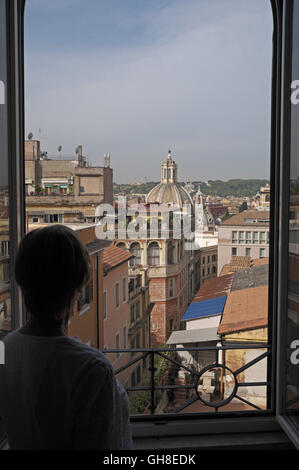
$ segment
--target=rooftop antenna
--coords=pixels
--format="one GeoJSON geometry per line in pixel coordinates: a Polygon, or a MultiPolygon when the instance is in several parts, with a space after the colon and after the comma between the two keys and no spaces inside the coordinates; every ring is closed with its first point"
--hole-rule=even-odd
{"type": "Polygon", "coordinates": [[[62,146],[60,144],[57,149],[59,154],[60,160],[62,156],[61,152],[62,150],[62,146]]]}

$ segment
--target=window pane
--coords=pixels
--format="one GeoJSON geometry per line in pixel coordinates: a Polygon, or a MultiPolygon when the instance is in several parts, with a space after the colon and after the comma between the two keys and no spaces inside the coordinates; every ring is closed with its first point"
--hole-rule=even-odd
{"type": "MultiPolygon", "coordinates": [[[[298,357],[296,350],[298,351],[299,331],[299,224],[298,218],[299,214],[299,104],[291,104],[291,146],[290,179],[289,224],[289,268],[288,291],[288,312],[287,335],[287,344],[288,348],[287,353],[286,376],[286,412],[299,431],[299,380],[298,357]]],[[[293,53],[292,62],[292,80],[299,80],[299,1],[295,0],[294,5],[293,53]]]]}
{"type": "Polygon", "coordinates": [[[9,231],[9,195],[8,172],[7,111],[7,101],[6,92],[7,78],[6,43],[6,27],[5,22],[6,14],[5,1],[1,0],[0,3],[0,335],[12,329],[11,314],[10,291],[10,272],[9,231]]]}

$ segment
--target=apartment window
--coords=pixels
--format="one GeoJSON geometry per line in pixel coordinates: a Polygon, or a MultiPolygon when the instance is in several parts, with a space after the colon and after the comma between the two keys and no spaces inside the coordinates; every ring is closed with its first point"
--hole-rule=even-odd
{"type": "Polygon", "coordinates": [[[125,324],[123,327],[123,348],[126,349],[127,347],[127,327],[125,324]]]}
{"type": "Polygon", "coordinates": [[[237,243],[237,231],[232,231],[232,243],[237,243]]]}
{"type": "Polygon", "coordinates": [[[242,244],[244,243],[244,231],[240,231],[239,234],[239,243],[242,244]]]}
{"type": "Polygon", "coordinates": [[[118,308],[119,306],[119,283],[118,281],[115,285],[115,308],[118,308]]]}
{"type": "Polygon", "coordinates": [[[136,369],[136,379],[137,385],[141,380],[141,372],[140,365],[138,365],[136,369]]]}
{"type": "Polygon", "coordinates": [[[151,266],[159,266],[160,262],[160,248],[158,243],[156,242],[152,242],[148,247],[148,265],[151,266]]]}
{"type": "Polygon", "coordinates": [[[237,248],[233,247],[232,250],[232,256],[237,256],[237,248]]]}
{"type": "Polygon", "coordinates": [[[135,256],[130,261],[130,265],[132,266],[137,265],[141,265],[141,251],[140,244],[136,242],[134,242],[130,247],[130,253],[135,256]]]}
{"type": "Polygon", "coordinates": [[[168,264],[173,264],[174,260],[174,247],[172,243],[173,242],[169,242],[167,246],[167,258],[168,264]]]}
{"type": "Polygon", "coordinates": [[[208,256],[207,262],[209,265],[210,261],[210,256],[208,256]]]}
{"type": "Polygon", "coordinates": [[[93,300],[93,284],[92,279],[87,285],[83,287],[80,293],[78,301],[78,310],[79,312],[83,310],[85,306],[90,305],[93,300]]]}
{"type": "Polygon", "coordinates": [[[136,322],[140,317],[140,301],[139,298],[136,302],[136,322]]]}
{"type": "Polygon", "coordinates": [[[212,255],[212,262],[216,262],[216,255],[212,255]]]}
{"type": "Polygon", "coordinates": [[[9,248],[10,242],[8,241],[2,241],[1,244],[1,255],[4,257],[8,257],[9,255],[9,248]]]}
{"type": "Polygon", "coordinates": [[[134,354],[135,346],[135,337],[131,339],[130,344],[130,349],[132,350],[131,353],[131,358],[134,354]]]}
{"type": "Polygon", "coordinates": [[[265,244],[266,242],[266,232],[260,232],[260,242],[261,244],[265,244]]]}
{"type": "Polygon", "coordinates": [[[126,300],[127,283],[126,277],[123,277],[122,282],[122,299],[124,303],[126,300]]]}
{"type": "MultiPolygon", "coordinates": [[[[134,386],[135,384],[135,378],[134,380],[134,386]]],[[[295,4],[296,5],[297,5],[296,1],[295,4]]],[[[296,75],[297,77],[298,75],[299,74],[296,75]]],[[[0,69],[1,71],[1,66],[0,69]]],[[[295,75],[294,77],[295,80],[295,75]]],[[[289,82],[288,85],[289,87],[289,82]]],[[[81,190],[83,189],[82,187],[81,190]]],[[[1,142],[1,138],[0,140],[1,142]]],[[[4,16],[5,18],[5,15],[4,16]]],[[[0,45],[0,47],[1,47],[1,46],[0,45]]],[[[1,59],[0,58],[0,60],[1,60],[1,59]]],[[[2,65],[2,64],[1,63],[1,65],[2,65]]],[[[1,72],[0,71],[0,73],[1,73],[1,72]]],[[[2,121],[1,120],[1,122],[2,122],[2,121]]],[[[2,172],[1,173],[2,175],[2,172]]],[[[133,382],[133,381],[132,380],[132,382],[133,382]]]]}
{"type": "Polygon", "coordinates": [[[140,333],[137,333],[136,336],[136,349],[139,349],[140,347],[140,333]]]}
{"type": "Polygon", "coordinates": [[[259,242],[259,236],[258,232],[253,232],[253,244],[258,244],[259,242]]]}
{"type": "Polygon", "coordinates": [[[63,214],[46,214],[45,213],[44,218],[45,223],[62,223],[64,222],[64,218],[63,214]]]}
{"type": "Polygon", "coordinates": [[[170,279],[169,290],[169,296],[172,297],[174,296],[174,280],[172,279],[170,279]]]}
{"type": "Polygon", "coordinates": [[[251,257],[251,248],[246,248],[246,250],[245,254],[247,257],[251,257]]]}
{"type": "Polygon", "coordinates": [[[172,318],[171,318],[169,322],[169,327],[170,331],[173,331],[173,324],[174,322],[172,318]]]}
{"type": "Polygon", "coordinates": [[[210,272],[210,267],[208,267],[207,269],[207,273],[209,276],[210,272]]]}
{"type": "Polygon", "coordinates": [[[131,374],[131,387],[135,387],[136,386],[135,373],[135,369],[131,374]]]}
{"type": "Polygon", "coordinates": [[[266,256],[266,249],[264,248],[260,248],[259,253],[259,257],[261,258],[265,258],[266,256]]]}
{"type": "Polygon", "coordinates": [[[251,244],[252,242],[252,233],[248,231],[246,231],[246,244],[251,244]]]}
{"type": "Polygon", "coordinates": [[[103,315],[104,321],[107,317],[107,293],[105,290],[103,293],[103,315]]]}
{"type": "Polygon", "coordinates": [[[205,269],[202,269],[202,276],[205,276],[205,269]]]}
{"type": "Polygon", "coordinates": [[[32,223],[39,223],[39,217],[32,217],[32,223]]]}
{"type": "Polygon", "coordinates": [[[216,266],[213,266],[212,269],[213,274],[217,273],[216,272],[216,266]]]}
{"type": "Polygon", "coordinates": [[[205,257],[203,257],[202,260],[202,264],[205,264],[205,257]]]}
{"type": "MultiPolygon", "coordinates": [[[[120,337],[119,333],[120,332],[116,333],[115,338],[115,349],[120,349],[120,337]]],[[[120,354],[118,351],[116,354],[116,358],[119,358],[120,354]]]]}
{"type": "Polygon", "coordinates": [[[135,321],[135,303],[132,303],[130,307],[130,319],[132,325],[135,321]]]}

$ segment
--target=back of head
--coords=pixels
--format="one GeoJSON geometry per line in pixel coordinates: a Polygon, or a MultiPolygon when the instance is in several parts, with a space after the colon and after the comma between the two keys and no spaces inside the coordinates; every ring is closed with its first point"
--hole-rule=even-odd
{"type": "Polygon", "coordinates": [[[70,308],[75,295],[88,281],[90,273],[90,263],[87,251],[81,240],[74,231],[62,225],[53,225],[45,228],[37,229],[30,232],[24,237],[19,246],[15,267],[16,280],[22,290],[27,310],[33,315],[47,322],[58,318],[65,310],[70,308]]]}

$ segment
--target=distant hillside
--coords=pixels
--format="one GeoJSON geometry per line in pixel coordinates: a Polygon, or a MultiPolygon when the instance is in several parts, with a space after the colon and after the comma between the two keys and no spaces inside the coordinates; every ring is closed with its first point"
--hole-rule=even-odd
{"type": "MultiPolygon", "coordinates": [[[[269,180],[263,179],[232,179],[227,181],[217,180],[210,180],[207,182],[193,181],[195,191],[197,191],[199,184],[203,194],[222,197],[230,196],[243,197],[251,197],[255,195],[262,185],[263,186],[270,181],[269,180]]],[[[137,184],[114,184],[114,194],[120,193],[127,194],[146,194],[159,182],[146,182],[148,183],[137,184]]]]}
{"type": "Polygon", "coordinates": [[[199,184],[203,194],[208,194],[212,196],[217,196],[224,197],[228,196],[245,197],[250,197],[255,195],[261,186],[265,186],[266,183],[269,183],[269,180],[263,179],[231,179],[226,182],[219,180],[212,181],[208,180],[208,185],[203,182],[193,182],[197,189],[199,184]]]}

